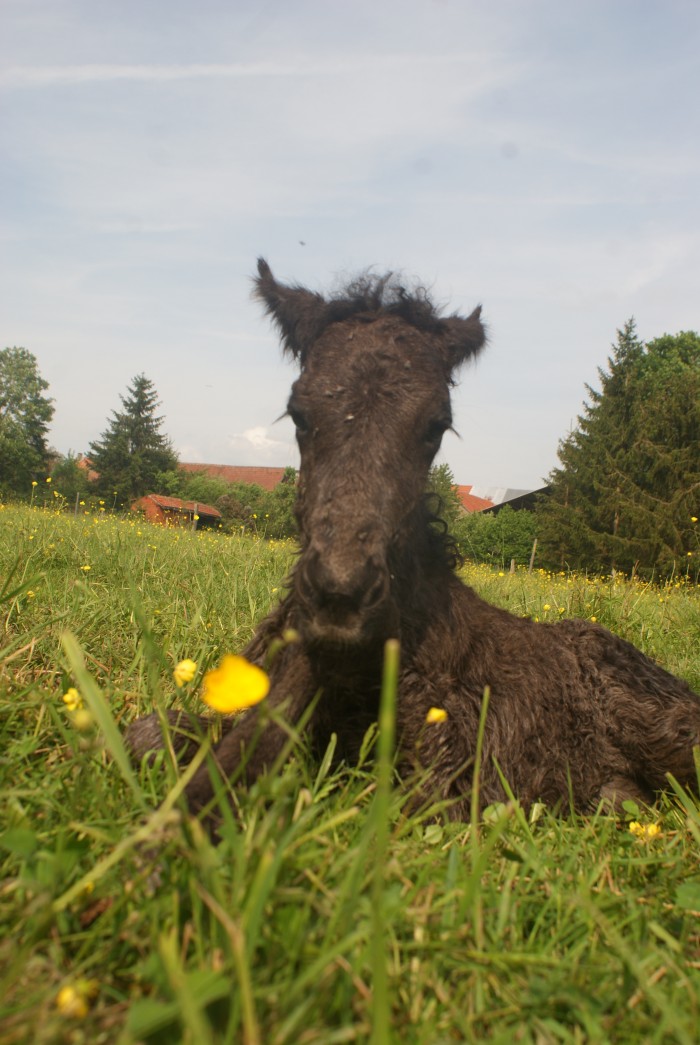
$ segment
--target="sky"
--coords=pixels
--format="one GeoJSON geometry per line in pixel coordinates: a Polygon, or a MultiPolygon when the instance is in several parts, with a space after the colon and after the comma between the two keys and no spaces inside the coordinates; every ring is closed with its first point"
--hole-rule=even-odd
{"type": "Polygon", "coordinates": [[[4,346],[21,345],[33,353],[56,406],[48,440],[60,453],[89,451],[136,375],[144,372],[159,392],[164,430],[183,461],[280,466],[298,463],[291,422],[282,415],[294,370],[281,356],[276,335],[250,294],[257,256],[266,256],[277,278],[324,291],[361,269],[393,270],[428,287],[447,313],[468,313],[481,302],[490,344],[477,362],[464,368],[452,400],[457,434],[447,433],[439,461],[448,463],[458,484],[538,488],[557,462],[557,442],[569,433],[620,328],[633,315],[642,339],[700,328],[700,3],[690,0],[364,0],[0,0],[0,325],[4,346]]]}

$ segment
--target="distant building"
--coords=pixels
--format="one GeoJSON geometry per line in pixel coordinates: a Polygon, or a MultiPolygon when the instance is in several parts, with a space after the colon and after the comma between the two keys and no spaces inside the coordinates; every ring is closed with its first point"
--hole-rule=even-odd
{"type": "Polygon", "coordinates": [[[219,524],[222,518],[221,512],[213,506],[193,501],[186,501],[173,497],[151,494],[142,497],[132,503],[131,510],[143,512],[149,522],[167,526],[190,527],[195,529],[210,528],[219,524]]]}
{"type": "Polygon", "coordinates": [[[185,463],[179,462],[178,469],[190,473],[203,474],[212,478],[219,478],[228,483],[238,483],[255,484],[270,492],[281,482],[286,469],[282,467],[235,466],[231,465],[185,463]]]}
{"type": "Polygon", "coordinates": [[[493,507],[495,503],[488,498],[480,496],[474,493],[474,488],[470,485],[456,485],[454,488],[465,512],[470,513],[481,512],[493,507]]]}

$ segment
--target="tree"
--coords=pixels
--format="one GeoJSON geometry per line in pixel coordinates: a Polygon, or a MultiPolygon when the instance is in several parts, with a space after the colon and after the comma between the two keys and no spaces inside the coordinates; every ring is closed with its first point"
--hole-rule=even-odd
{"type": "Polygon", "coordinates": [[[12,347],[0,351],[0,487],[8,492],[17,493],[28,491],[33,479],[38,479],[45,470],[48,452],[46,436],[54,411],[53,400],[43,395],[49,385],[40,375],[35,355],[22,347],[12,347]]]}
{"type": "Polygon", "coordinates": [[[546,561],[558,566],[670,572],[692,551],[693,524],[700,502],[700,338],[694,332],[667,336],[643,344],[636,335],[633,319],[619,332],[606,370],[599,370],[600,392],[586,386],[590,398],[574,431],[559,445],[560,466],[550,476],[551,495],[538,509],[541,548],[546,561]]]}
{"type": "Polygon", "coordinates": [[[143,373],[135,377],[125,396],[120,396],[123,410],[114,412],[108,427],[99,440],[90,444],[91,466],[99,477],[95,481],[95,489],[104,496],[114,497],[119,503],[129,504],[135,499],[155,490],[158,474],[177,468],[177,456],[169,439],[160,431],[163,421],[156,413],[159,402],[154,385],[143,373]]]}
{"type": "Polygon", "coordinates": [[[430,506],[439,518],[443,520],[450,532],[463,514],[463,508],[457,492],[454,476],[448,464],[444,463],[440,465],[433,465],[429,471],[427,489],[430,499],[430,506]]]}

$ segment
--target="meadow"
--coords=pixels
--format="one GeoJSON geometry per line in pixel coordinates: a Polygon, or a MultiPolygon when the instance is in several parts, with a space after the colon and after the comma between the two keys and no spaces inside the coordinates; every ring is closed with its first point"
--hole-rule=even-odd
{"type": "MultiPolygon", "coordinates": [[[[120,737],[134,716],[172,704],[199,709],[201,675],[225,653],[238,651],[281,591],[295,547],[246,536],[168,531],[98,510],[74,517],[40,507],[0,506],[0,812],[0,1043],[240,1043],[259,1045],[399,1041],[419,1045],[480,1041],[510,1043],[697,1042],[700,1023],[700,810],[695,800],[673,786],[653,809],[629,808],[625,816],[556,817],[540,806],[526,814],[514,803],[491,808],[468,823],[448,822],[434,808],[419,816],[409,811],[410,786],[393,781],[390,750],[392,677],[385,678],[384,729],[368,737],[359,766],[335,766],[330,748],[320,764],[309,757],[302,740],[292,745],[290,760],[248,791],[237,790],[238,817],[228,816],[217,847],[180,803],[184,779],[165,752],[152,767],[131,768],[120,737]],[[172,671],[183,658],[198,664],[193,680],[178,689],[172,671]]],[[[571,615],[597,619],[700,689],[700,591],[681,576],[660,587],[638,581],[465,566],[464,578],[489,600],[544,621],[571,615]]]]}

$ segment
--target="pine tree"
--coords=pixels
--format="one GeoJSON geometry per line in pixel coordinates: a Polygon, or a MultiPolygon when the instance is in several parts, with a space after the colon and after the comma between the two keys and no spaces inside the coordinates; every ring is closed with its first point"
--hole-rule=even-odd
{"type": "Polygon", "coordinates": [[[538,509],[541,548],[546,560],[559,566],[669,572],[687,555],[700,491],[700,339],[696,334],[669,335],[644,345],[637,337],[633,319],[618,334],[606,371],[599,368],[600,392],[586,386],[589,399],[575,429],[559,446],[560,467],[550,474],[551,496],[538,509]]]}
{"type": "Polygon", "coordinates": [[[170,441],[160,430],[164,419],[155,415],[159,402],[154,385],[143,373],[135,377],[125,396],[120,396],[123,407],[122,411],[114,411],[108,427],[98,440],[90,444],[91,466],[98,475],[95,485],[98,492],[114,498],[118,503],[129,504],[135,499],[148,493],[156,492],[158,474],[177,467],[178,459],[170,441]]]}

